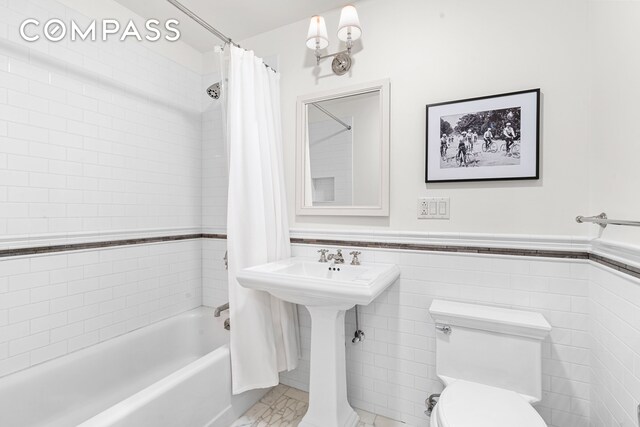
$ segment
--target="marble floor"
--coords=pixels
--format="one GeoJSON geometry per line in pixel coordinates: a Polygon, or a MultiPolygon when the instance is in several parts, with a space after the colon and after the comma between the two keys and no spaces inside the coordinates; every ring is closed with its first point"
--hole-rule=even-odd
{"type": "MultiPolygon", "coordinates": [[[[230,427],[297,427],[307,410],[308,402],[308,393],[291,387],[280,384],[274,388],[240,418],[233,423],[230,427]]],[[[357,427],[411,427],[406,424],[367,412],[356,409],[360,417],[360,422],[357,427]]]]}

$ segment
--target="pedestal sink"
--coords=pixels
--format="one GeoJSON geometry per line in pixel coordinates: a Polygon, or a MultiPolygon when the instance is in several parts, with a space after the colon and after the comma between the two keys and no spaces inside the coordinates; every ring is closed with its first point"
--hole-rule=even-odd
{"type": "Polygon", "coordinates": [[[283,260],[242,270],[237,276],[239,283],[245,287],[265,291],[283,300],[306,306],[311,314],[312,321],[310,394],[309,408],[299,427],[356,427],[359,417],[347,401],[344,318],[346,311],[356,305],[368,305],[399,277],[400,271],[396,265],[363,263],[357,266],[314,262],[303,258],[290,258],[283,260]]]}

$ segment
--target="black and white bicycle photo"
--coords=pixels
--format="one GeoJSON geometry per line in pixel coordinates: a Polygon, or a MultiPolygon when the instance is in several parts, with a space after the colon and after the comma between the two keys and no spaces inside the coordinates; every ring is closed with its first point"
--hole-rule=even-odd
{"type": "Polygon", "coordinates": [[[463,167],[476,167],[506,165],[518,165],[520,161],[520,119],[521,109],[518,107],[513,109],[494,110],[442,117],[440,118],[441,148],[440,168],[463,167]]]}
{"type": "Polygon", "coordinates": [[[427,105],[427,182],[444,181],[462,181],[508,179],[536,179],[538,175],[538,164],[539,90],[528,91],[436,104],[427,105]]]}

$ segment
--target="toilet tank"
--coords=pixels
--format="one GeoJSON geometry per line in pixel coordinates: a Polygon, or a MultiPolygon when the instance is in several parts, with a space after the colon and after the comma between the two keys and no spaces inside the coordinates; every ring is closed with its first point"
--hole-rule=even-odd
{"type": "Polygon", "coordinates": [[[541,400],[541,358],[542,342],[551,330],[551,326],[540,313],[449,301],[434,300],[429,310],[432,317],[436,324],[436,373],[446,386],[459,379],[501,388],[520,393],[529,403],[535,403],[541,400]]]}

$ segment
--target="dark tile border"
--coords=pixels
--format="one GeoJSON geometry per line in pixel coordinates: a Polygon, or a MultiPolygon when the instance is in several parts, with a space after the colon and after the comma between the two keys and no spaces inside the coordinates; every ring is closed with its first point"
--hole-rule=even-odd
{"type": "MultiPolygon", "coordinates": [[[[512,256],[524,256],[563,259],[578,259],[589,260],[640,279],[640,268],[619,262],[609,258],[584,251],[574,251],[542,250],[518,248],[498,248],[474,246],[456,246],[383,242],[374,242],[320,239],[291,238],[291,243],[296,244],[340,246],[383,249],[408,250],[434,252],[501,255],[512,256]]],[[[197,233],[191,234],[117,240],[32,247],[19,248],[0,250],[0,258],[84,250],[167,242],[205,238],[210,239],[227,239],[226,234],[197,233]]]]}
{"type": "Polygon", "coordinates": [[[501,255],[538,257],[562,259],[578,259],[589,260],[611,268],[636,278],[640,278],[640,268],[619,262],[603,256],[593,254],[586,251],[575,251],[541,250],[518,248],[501,248],[466,246],[456,246],[416,244],[389,243],[383,242],[370,242],[294,238],[292,238],[290,243],[302,244],[336,246],[338,245],[354,247],[409,250],[435,252],[501,255]]]}
{"type": "Polygon", "coordinates": [[[585,259],[589,259],[589,253],[580,251],[564,251],[542,250],[515,248],[500,248],[473,246],[452,246],[442,245],[412,244],[376,242],[348,241],[292,238],[291,243],[299,244],[326,245],[334,246],[339,245],[369,248],[407,250],[438,252],[481,254],[524,256],[530,256],[556,258],[585,259]]]}
{"type": "Polygon", "coordinates": [[[226,234],[215,234],[205,233],[201,235],[202,238],[217,239],[221,239],[226,240],[227,237],[226,234]]]}
{"type": "Polygon", "coordinates": [[[637,278],[640,278],[640,268],[626,264],[604,257],[600,255],[593,254],[589,254],[589,259],[592,261],[613,269],[637,278]]]}
{"type": "Polygon", "coordinates": [[[83,250],[98,249],[114,247],[166,242],[188,240],[202,238],[206,236],[202,234],[187,234],[185,235],[180,235],[162,236],[142,238],[102,241],[45,246],[19,248],[0,250],[0,258],[41,254],[54,253],[83,250]]]}

